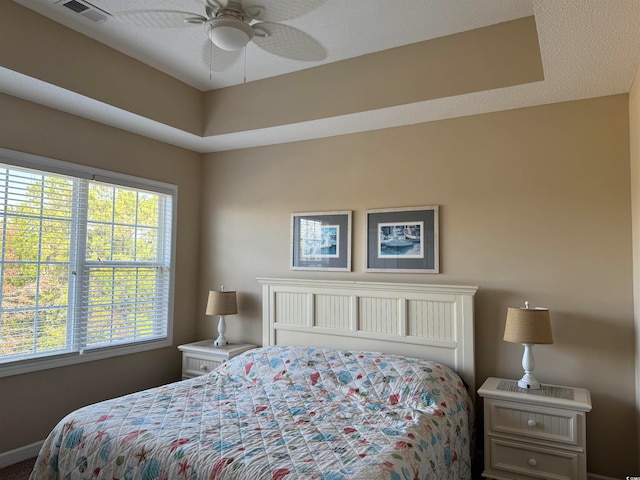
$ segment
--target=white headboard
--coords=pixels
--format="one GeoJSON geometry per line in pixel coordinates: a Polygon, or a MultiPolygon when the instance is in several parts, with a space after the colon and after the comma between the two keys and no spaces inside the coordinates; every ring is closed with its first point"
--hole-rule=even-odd
{"type": "Polygon", "coordinates": [[[456,370],[468,384],[471,392],[475,392],[474,341],[474,319],[473,298],[477,290],[475,286],[457,286],[346,281],[308,280],[269,278],[257,278],[263,286],[263,345],[288,345],[311,346],[340,349],[376,351],[428,359],[447,365],[456,370]]]}

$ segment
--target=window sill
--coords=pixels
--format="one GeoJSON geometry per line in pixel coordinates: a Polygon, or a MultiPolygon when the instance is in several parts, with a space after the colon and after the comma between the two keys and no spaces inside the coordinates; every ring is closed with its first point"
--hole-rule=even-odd
{"type": "Polygon", "coordinates": [[[10,376],[34,372],[54,368],[62,367],[81,363],[137,353],[156,349],[169,347],[173,344],[171,338],[163,338],[161,339],[149,340],[141,343],[112,346],[98,349],[86,350],[81,354],[79,352],[67,353],[0,364],[0,378],[10,376]]]}

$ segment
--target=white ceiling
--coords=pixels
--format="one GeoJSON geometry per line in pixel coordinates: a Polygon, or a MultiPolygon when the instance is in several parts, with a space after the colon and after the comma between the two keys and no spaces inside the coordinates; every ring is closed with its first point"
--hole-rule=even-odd
{"type": "MultiPolygon", "coordinates": [[[[522,85],[290,125],[202,138],[113,107],[0,67],[0,91],[200,152],[217,151],[301,140],[522,107],[629,92],[640,58],[640,0],[327,0],[317,9],[301,17],[284,22],[313,36],[327,49],[327,59],[316,64],[279,58],[249,43],[245,55],[234,66],[223,73],[211,72],[201,53],[206,36],[203,26],[164,29],[126,27],[111,21],[95,23],[57,4],[55,0],[13,0],[18,3],[118,50],[203,91],[243,83],[272,76],[399,46],[494,24],[535,14],[544,68],[545,81],[522,85]]],[[[110,13],[131,9],[161,9],[187,11],[204,14],[202,3],[196,0],[91,0],[92,4],[110,13]]]]}

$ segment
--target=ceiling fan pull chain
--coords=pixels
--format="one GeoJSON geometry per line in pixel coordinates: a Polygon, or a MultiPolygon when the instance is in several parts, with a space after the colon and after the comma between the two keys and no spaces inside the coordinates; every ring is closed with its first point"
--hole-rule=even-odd
{"type": "Polygon", "coordinates": [[[210,76],[210,80],[212,80],[212,73],[213,55],[213,49],[211,46],[209,49],[209,58],[210,76]]]}
{"type": "Polygon", "coordinates": [[[246,84],[246,80],[247,62],[247,47],[245,44],[244,51],[244,84],[246,84]]]}

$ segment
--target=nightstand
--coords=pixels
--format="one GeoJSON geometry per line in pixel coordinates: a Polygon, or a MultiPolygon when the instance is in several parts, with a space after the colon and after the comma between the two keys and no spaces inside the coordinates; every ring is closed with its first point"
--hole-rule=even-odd
{"type": "Polygon", "coordinates": [[[216,347],[213,340],[205,340],[178,346],[178,349],[183,352],[182,365],[182,378],[185,379],[196,377],[210,372],[228,360],[250,349],[256,348],[256,345],[246,344],[229,344],[222,346],[216,347]]]}
{"type": "Polygon", "coordinates": [[[518,388],[517,381],[489,377],[477,392],[484,400],[484,449],[485,464],[482,476],[491,479],[507,480],[528,478],[562,480],[586,480],[586,414],[592,408],[589,390],[544,384],[540,390],[526,390],[518,388]]]}

